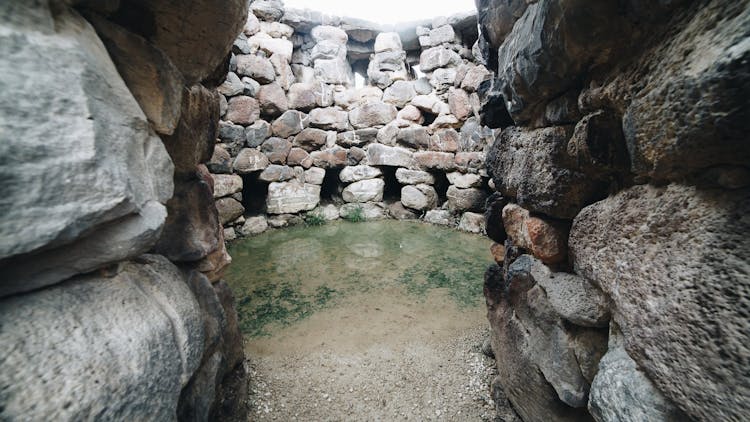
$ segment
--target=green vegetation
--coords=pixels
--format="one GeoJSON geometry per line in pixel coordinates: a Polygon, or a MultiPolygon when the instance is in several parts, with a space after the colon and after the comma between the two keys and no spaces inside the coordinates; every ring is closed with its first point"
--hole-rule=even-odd
{"type": "Polygon", "coordinates": [[[271,335],[267,330],[270,325],[275,324],[286,326],[305,318],[314,312],[328,306],[330,302],[339,295],[337,290],[324,286],[319,286],[313,294],[306,294],[301,290],[299,282],[294,283],[286,282],[280,284],[266,283],[258,287],[248,294],[237,298],[237,308],[241,331],[247,335],[254,337],[271,335]]]}
{"type": "Polygon", "coordinates": [[[305,224],[308,226],[321,226],[325,224],[326,224],[326,222],[325,218],[318,214],[307,214],[305,217],[305,224]]]}
{"type": "MultiPolygon", "coordinates": [[[[282,328],[296,323],[319,311],[340,305],[351,297],[363,294],[408,296],[410,300],[424,302],[446,298],[462,310],[482,306],[483,273],[488,263],[492,262],[487,240],[479,236],[461,233],[448,229],[405,222],[375,221],[354,225],[343,223],[329,223],[319,227],[308,221],[306,225],[266,233],[233,243],[229,251],[235,260],[225,276],[235,294],[242,333],[250,337],[269,336],[282,328]]],[[[364,212],[360,207],[358,212],[349,214],[348,221],[362,221],[364,212]]]]}
{"type": "Polygon", "coordinates": [[[365,218],[364,209],[360,205],[354,208],[342,218],[350,222],[357,223],[366,221],[366,216],[365,218]]]}

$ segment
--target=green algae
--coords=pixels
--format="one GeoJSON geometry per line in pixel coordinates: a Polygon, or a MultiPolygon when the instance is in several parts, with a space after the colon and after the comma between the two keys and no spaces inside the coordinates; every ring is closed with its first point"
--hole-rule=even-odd
{"type": "Polygon", "coordinates": [[[488,239],[480,236],[463,233],[450,229],[412,222],[386,221],[372,221],[357,224],[342,221],[320,226],[302,226],[271,232],[236,242],[229,247],[234,261],[225,277],[235,294],[242,333],[251,337],[268,336],[276,329],[294,324],[317,311],[343,303],[354,294],[403,294],[423,303],[434,295],[445,295],[460,309],[482,306],[482,281],[484,269],[491,261],[488,239]]]}

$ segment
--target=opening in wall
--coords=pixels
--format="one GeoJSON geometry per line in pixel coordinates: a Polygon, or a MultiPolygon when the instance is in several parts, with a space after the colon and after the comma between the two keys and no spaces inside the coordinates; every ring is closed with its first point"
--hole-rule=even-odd
{"type": "Polygon", "coordinates": [[[242,176],[243,180],[242,202],[245,209],[245,215],[255,215],[264,214],[266,211],[266,199],[268,192],[268,183],[260,180],[259,179],[260,172],[247,174],[242,176]]]}
{"type": "Polygon", "coordinates": [[[382,172],[384,181],[385,182],[383,198],[384,201],[399,201],[401,193],[401,186],[396,177],[396,173],[397,167],[383,166],[380,168],[382,172]]]}
{"type": "Polygon", "coordinates": [[[432,124],[435,120],[437,117],[437,115],[426,111],[422,111],[422,113],[424,120],[423,126],[428,126],[432,124]]]}
{"type": "Polygon", "coordinates": [[[418,65],[415,65],[411,66],[411,69],[413,76],[414,79],[418,79],[427,76],[420,70],[420,66],[418,65]]]}
{"type": "Polygon", "coordinates": [[[354,75],[355,89],[360,89],[364,88],[366,80],[364,76],[358,72],[355,72],[354,75]]]}
{"type": "Polygon", "coordinates": [[[321,188],[321,192],[320,197],[322,202],[333,203],[337,203],[342,202],[341,195],[343,188],[339,178],[341,169],[327,169],[321,188]]]}
{"type": "Polygon", "coordinates": [[[438,195],[438,206],[440,206],[447,201],[447,191],[450,185],[450,184],[444,171],[431,171],[430,173],[432,174],[435,180],[434,187],[438,195]]]}

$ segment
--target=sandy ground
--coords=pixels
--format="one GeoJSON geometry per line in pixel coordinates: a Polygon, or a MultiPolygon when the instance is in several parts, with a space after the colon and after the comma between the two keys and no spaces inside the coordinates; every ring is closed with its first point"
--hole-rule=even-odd
{"type": "Polygon", "coordinates": [[[263,337],[246,340],[247,369],[250,376],[250,420],[307,421],[384,421],[407,420],[494,421],[495,415],[489,385],[495,374],[494,361],[481,354],[482,341],[489,335],[484,308],[458,309],[454,303],[437,293],[420,303],[411,297],[384,292],[351,298],[340,306],[318,312],[298,323],[274,331],[271,337],[263,337]]]}

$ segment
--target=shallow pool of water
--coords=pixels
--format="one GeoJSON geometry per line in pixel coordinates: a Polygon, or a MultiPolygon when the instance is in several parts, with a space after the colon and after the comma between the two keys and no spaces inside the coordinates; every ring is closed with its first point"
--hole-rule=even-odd
{"type": "Polygon", "coordinates": [[[229,251],[234,261],[225,277],[234,291],[242,332],[249,337],[268,337],[317,313],[330,313],[335,308],[349,308],[388,314],[406,314],[412,305],[421,309],[434,309],[437,319],[455,320],[457,315],[482,313],[482,282],[484,269],[492,261],[487,238],[427,224],[387,220],[360,223],[336,222],[314,227],[298,227],[270,232],[232,244],[229,251]]]}

